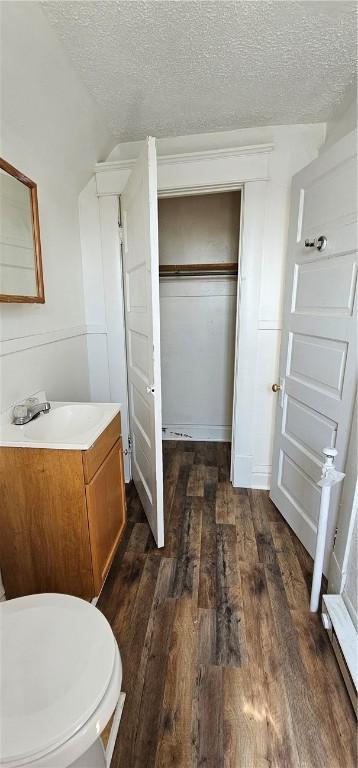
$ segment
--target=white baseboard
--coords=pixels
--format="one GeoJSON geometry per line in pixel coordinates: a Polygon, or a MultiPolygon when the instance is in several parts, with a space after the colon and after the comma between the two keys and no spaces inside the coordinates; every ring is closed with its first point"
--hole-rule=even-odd
{"type": "Polygon", "coordinates": [[[356,628],[358,627],[358,617],[356,609],[352,602],[345,591],[343,591],[342,596],[353,623],[356,628]]]}
{"type": "Polygon", "coordinates": [[[234,458],[233,465],[233,474],[232,481],[234,487],[238,487],[267,490],[270,489],[272,468],[272,465],[257,465],[253,466],[252,456],[245,456],[237,454],[234,458]]]}
{"type": "Polygon", "coordinates": [[[247,456],[235,454],[234,459],[232,464],[233,468],[232,477],[232,482],[234,487],[240,487],[247,488],[251,487],[252,479],[252,456],[247,456]]]}
{"type": "Polygon", "coordinates": [[[182,424],[178,425],[169,424],[162,427],[163,440],[172,440],[179,441],[181,440],[231,442],[232,426],[209,426],[182,424]]]}
{"type": "Polygon", "coordinates": [[[328,613],[340,647],[356,690],[358,686],[357,661],[358,645],[358,634],[344,601],[342,595],[335,595],[332,594],[323,596],[323,613],[328,613]]]}
{"type": "Polygon", "coordinates": [[[252,482],[251,487],[255,489],[269,490],[271,485],[272,465],[258,465],[253,468],[252,477],[252,482]]]}

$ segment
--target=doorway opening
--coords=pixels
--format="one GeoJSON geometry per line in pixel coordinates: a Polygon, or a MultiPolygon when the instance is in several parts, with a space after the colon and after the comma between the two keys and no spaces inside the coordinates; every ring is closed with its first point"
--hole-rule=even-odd
{"type": "Polygon", "coordinates": [[[163,440],[219,442],[231,443],[232,436],[236,335],[241,196],[241,189],[228,191],[167,197],[160,197],[158,202],[161,360],[162,403],[162,422],[163,440]]]}

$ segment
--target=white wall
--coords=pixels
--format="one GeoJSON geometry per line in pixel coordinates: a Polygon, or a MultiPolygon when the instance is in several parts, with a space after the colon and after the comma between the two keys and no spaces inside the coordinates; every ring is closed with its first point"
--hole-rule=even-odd
{"type": "MultiPolygon", "coordinates": [[[[325,137],[325,124],[313,125],[275,126],[209,134],[159,139],[157,145],[159,160],[158,179],[161,190],[169,188],[174,180],[188,176],[194,177],[195,164],[181,164],[178,156],[182,153],[202,152],[202,162],[205,162],[205,152],[214,149],[229,150],[233,147],[244,147],[271,143],[274,149],[270,155],[268,172],[269,178],[265,188],[265,213],[263,222],[258,222],[258,230],[262,229],[263,249],[260,275],[256,276],[259,283],[259,306],[252,307],[252,320],[247,316],[247,323],[258,350],[257,367],[253,379],[248,382],[254,418],[254,422],[250,441],[254,444],[243,477],[244,483],[258,487],[268,487],[270,481],[274,416],[276,399],[270,388],[278,374],[278,367],[288,218],[290,201],[290,188],[292,176],[316,157],[325,137]],[[165,159],[167,155],[172,156],[168,164],[165,159]]],[[[130,174],[130,160],[137,158],[142,142],[119,144],[109,156],[110,165],[99,166],[97,176],[97,190],[103,201],[119,193],[130,174]],[[117,161],[125,161],[125,165],[120,168],[115,165],[117,161]],[[117,183],[120,175],[120,189],[117,183]]],[[[248,154],[244,167],[249,175],[253,161],[248,154]]],[[[213,165],[209,160],[206,167],[208,179],[213,173],[213,165]]],[[[110,266],[107,259],[109,274],[116,269],[115,262],[110,266]]],[[[83,269],[91,271],[92,266],[85,261],[83,269]]],[[[224,158],[216,165],[228,167],[224,158]]],[[[103,367],[103,377],[108,380],[108,374],[103,367]]],[[[232,179],[236,175],[232,169],[232,179]]]]}
{"type": "MultiPolygon", "coordinates": [[[[98,199],[94,177],[86,186],[80,196],[80,219],[87,339],[87,348],[91,399],[97,401],[118,402],[122,405],[121,416],[122,440],[125,451],[128,447],[129,425],[128,421],[127,386],[127,374],[125,360],[124,302],[122,280],[122,268],[118,224],[119,201],[117,196],[105,196],[98,199]]],[[[124,455],[125,482],[130,481],[130,463],[128,455],[124,455]]]]}
{"type": "Polygon", "coordinates": [[[348,92],[344,101],[332,116],[331,120],[327,121],[326,140],[323,146],[323,151],[344,136],[349,133],[357,127],[357,89],[355,84],[348,92]]]}
{"type": "Polygon", "coordinates": [[[108,402],[111,398],[109,380],[108,353],[107,344],[107,323],[105,307],[105,292],[102,265],[101,242],[101,231],[99,207],[96,191],[95,177],[92,177],[79,196],[79,211],[82,261],[84,265],[83,272],[83,285],[84,295],[87,349],[90,372],[89,382],[90,388],[90,397],[91,401],[108,402]]]}
{"type": "Polygon", "coordinates": [[[230,278],[215,279],[211,278],[163,278],[160,285],[160,303],[162,382],[162,415],[164,439],[183,439],[231,441],[231,434],[235,351],[236,307],[237,299],[237,280],[230,278]]]}
{"type": "Polygon", "coordinates": [[[357,567],[358,557],[358,520],[356,514],[353,530],[349,556],[348,560],[346,581],[343,592],[343,599],[344,599],[353,622],[357,631],[358,631],[358,571],[357,567]]]}
{"type": "MultiPolygon", "coordinates": [[[[358,414],[356,401],[355,410],[353,416],[349,448],[345,470],[346,476],[344,480],[337,521],[337,535],[329,566],[328,586],[330,593],[342,594],[355,627],[358,631],[358,609],[357,580],[358,558],[357,524],[358,508],[358,445],[357,424],[358,414]]],[[[327,124],[326,139],[321,151],[323,152],[346,135],[357,128],[357,92],[355,84],[348,93],[344,102],[327,124]]]]}
{"type": "Polygon", "coordinates": [[[45,389],[51,399],[86,399],[90,396],[89,386],[78,207],[78,194],[92,174],[95,162],[105,157],[114,141],[101,121],[97,108],[69,63],[63,50],[47,21],[39,4],[34,2],[1,3],[2,80],[1,85],[1,156],[36,182],[38,186],[39,209],[46,304],[40,305],[0,304],[1,358],[1,387],[0,410],[4,410],[17,400],[36,390],[45,389]]]}
{"type": "Polygon", "coordinates": [[[215,194],[192,195],[181,197],[160,198],[158,205],[159,257],[159,264],[202,264],[222,262],[237,262],[238,258],[240,214],[240,191],[215,194]]]}
{"type": "Polygon", "coordinates": [[[330,559],[328,579],[328,592],[335,594],[343,594],[352,619],[357,627],[358,616],[356,586],[357,582],[357,527],[358,505],[358,402],[356,398],[353,417],[342,491],[337,520],[337,533],[334,548],[330,559]]]}

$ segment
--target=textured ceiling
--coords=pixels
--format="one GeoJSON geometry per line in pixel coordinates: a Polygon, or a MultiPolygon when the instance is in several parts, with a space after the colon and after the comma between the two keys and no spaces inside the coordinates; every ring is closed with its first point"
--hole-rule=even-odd
{"type": "Polygon", "coordinates": [[[159,137],[265,125],[326,121],[342,100],[356,70],[356,3],[339,1],[249,0],[95,0],[88,2],[65,0],[46,0],[42,6],[88,89],[101,107],[104,118],[115,135],[123,141],[139,139],[150,133],[159,137]]]}

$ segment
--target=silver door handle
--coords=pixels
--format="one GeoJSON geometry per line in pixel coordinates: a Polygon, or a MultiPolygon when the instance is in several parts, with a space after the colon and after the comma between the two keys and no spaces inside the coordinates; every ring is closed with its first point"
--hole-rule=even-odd
{"type": "Polygon", "coordinates": [[[327,245],[327,237],[322,235],[317,238],[314,238],[313,242],[308,239],[305,240],[305,247],[308,248],[317,248],[317,250],[321,251],[325,250],[325,249],[327,245]]]}
{"type": "Polygon", "coordinates": [[[153,394],[155,393],[155,389],[154,385],[151,385],[146,387],[146,391],[149,395],[151,393],[153,394]]]}

